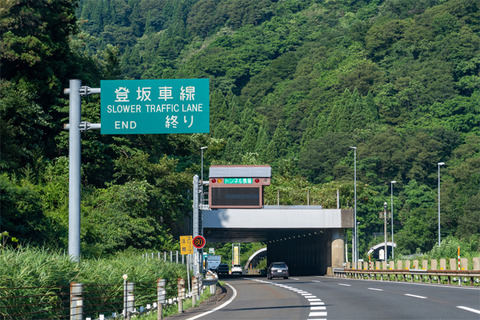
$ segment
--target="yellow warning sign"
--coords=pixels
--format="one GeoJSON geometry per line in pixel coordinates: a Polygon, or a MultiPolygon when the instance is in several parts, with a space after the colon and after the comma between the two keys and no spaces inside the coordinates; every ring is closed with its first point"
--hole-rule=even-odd
{"type": "Polygon", "coordinates": [[[180,236],[180,242],[181,254],[184,255],[189,254],[193,254],[192,237],[193,236],[180,236]]]}

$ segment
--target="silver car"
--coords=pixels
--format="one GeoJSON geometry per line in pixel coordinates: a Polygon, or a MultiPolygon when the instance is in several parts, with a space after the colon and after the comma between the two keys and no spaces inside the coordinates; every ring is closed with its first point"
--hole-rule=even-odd
{"type": "Polygon", "coordinates": [[[271,263],[267,270],[267,279],[271,279],[275,277],[283,277],[284,279],[288,279],[289,275],[288,265],[284,262],[275,262],[271,263]]]}

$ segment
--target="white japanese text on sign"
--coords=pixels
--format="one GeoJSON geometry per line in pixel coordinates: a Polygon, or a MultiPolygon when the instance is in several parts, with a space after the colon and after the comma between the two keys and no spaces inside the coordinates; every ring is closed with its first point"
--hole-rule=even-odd
{"type": "Polygon", "coordinates": [[[163,133],[209,133],[209,79],[172,79],[170,80],[107,80],[101,81],[101,128],[102,134],[128,134],[163,133]]]}

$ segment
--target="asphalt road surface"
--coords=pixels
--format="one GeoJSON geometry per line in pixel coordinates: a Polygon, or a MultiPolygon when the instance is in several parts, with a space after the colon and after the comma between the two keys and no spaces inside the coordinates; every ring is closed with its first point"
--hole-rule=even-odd
{"type": "Polygon", "coordinates": [[[241,277],[237,278],[225,279],[229,290],[234,291],[229,300],[209,311],[186,319],[194,320],[199,319],[218,319],[225,320],[248,319],[299,319],[303,320],[362,319],[433,319],[437,320],[468,319],[480,320],[480,288],[389,282],[344,279],[325,277],[291,277],[287,279],[274,279],[241,277]]]}

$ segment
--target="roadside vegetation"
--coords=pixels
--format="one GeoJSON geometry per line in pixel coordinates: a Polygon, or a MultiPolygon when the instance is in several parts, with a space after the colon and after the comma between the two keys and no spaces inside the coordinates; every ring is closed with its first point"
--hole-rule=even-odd
{"type": "MultiPolygon", "coordinates": [[[[265,188],[265,204],[312,204],[335,208],[337,189],[341,208],[354,207],[354,155],[351,146],[357,146],[357,203],[360,258],[364,256],[384,228],[378,213],[393,194],[396,255],[432,252],[435,257],[450,254],[450,243],[461,243],[467,254],[480,255],[480,27],[480,3],[476,0],[339,0],[335,1],[213,0],[115,0],[41,1],[1,1],[0,20],[0,200],[1,204],[0,231],[9,233],[3,245],[38,248],[40,257],[68,247],[68,132],[62,129],[68,121],[68,99],[63,93],[70,79],[81,79],[84,86],[98,87],[102,79],[143,79],[210,78],[210,132],[206,134],[176,135],[103,135],[93,130],[82,134],[82,200],[81,251],[83,260],[94,268],[107,268],[101,260],[120,266],[120,253],[179,250],[179,236],[187,233],[191,218],[192,176],[201,172],[201,147],[208,146],[204,154],[205,168],[212,164],[271,164],[273,174],[271,186],[265,188]],[[438,162],[446,162],[441,168],[441,231],[445,246],[436,251],[437,238],[438,162]]],[[[100,124],[100,97],[95,95],[82,98],[82,120],[100,124]]],[[[19,257],[4,250],[7,276],[19,257]]],[[[62,283],[87,274],[79,269],[77,274],[68,273],[58,281],[62,283]]],[[[65,270],[69,264],[66,256],[58,270],[65,270]]],[[[351,244],[351,232],[347,232],[347,242],[351,244]]]]}
{"type": "Polygon", "coordinates": [[[69,290],[71,282],[84,283],[85,313],[94,310],[122,310],[123,302],[123,291],[124,275],[128,275],[128,281],[133,282],[142,293],[135,303],[145,306],[156,301],[156,283],[159,278],[166,280],[166,290],[167,297],[172,298],[177,296],[177,278],[187,279],[186,266],[155,259],[145,259],[137,252],[123,252],[108,257],[85,259],[75,263],[67,254],[54,250],[27,247],[15,249],[6,248],[0,255],[0,305],[4,315],[17,314],[26,315],[30,312],[36,312],[43,310],[42,316],[49,314],[53,317],[58,316],[59,305],[66,299],[68,305],[69,290]],[[45,304],[43,308],[38,301],[45,304]],[[9,307],[17,305],[17,309],[9,307]],[[150,300],[143,298],[149,296],[150,300]]]}

